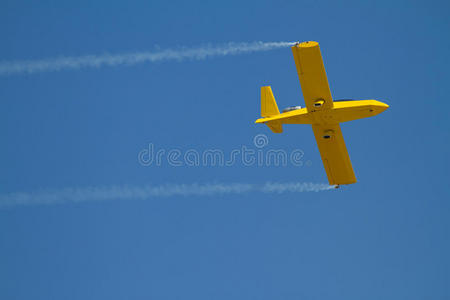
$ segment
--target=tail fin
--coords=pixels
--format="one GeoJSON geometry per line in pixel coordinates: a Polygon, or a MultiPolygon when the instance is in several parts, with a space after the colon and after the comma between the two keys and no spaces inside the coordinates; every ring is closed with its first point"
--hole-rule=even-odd
{"type": "Polygon", "coordinates": [[[265,87],[261,87],[261,116],[263,117],[267,117],[279,114],[279,110],[270,86],[263,86],[265,87]]]}
{"type": "MultiPolygon", "coordinates": [[[[261,87],[261,116],[264,117],[268,117],[280,114],[277,104],[274,97],[270,86],[263,86],[265,87],[261,87]]],[[[266,123],[265,124],[275,133],[280,133],[283,131],[281,122],[277,121],[270,121],[266,123]]]]}

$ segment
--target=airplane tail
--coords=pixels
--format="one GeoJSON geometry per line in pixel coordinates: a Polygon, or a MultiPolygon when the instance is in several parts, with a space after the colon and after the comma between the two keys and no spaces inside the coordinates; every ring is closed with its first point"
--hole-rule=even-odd
{"type": "MultiPolygon", "coordinates": [[[[268,117],[280,114],[277,104],[274,97],[270,86],[263,86],[265,87],[261,87],[261,115],[264,119],[264,117],[268,117]]],[[[283,131],[282,124],[280,121],[270,121],[266,123],[265,124],[275,133],[280,133],[283,131]]]]}

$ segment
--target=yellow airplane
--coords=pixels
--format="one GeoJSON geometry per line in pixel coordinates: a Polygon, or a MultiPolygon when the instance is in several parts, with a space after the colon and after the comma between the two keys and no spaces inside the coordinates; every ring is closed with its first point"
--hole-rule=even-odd
{"type": "Polygon", "coordinates": [[[379,101],[373,100],[333,100],[331,94],[321,54],[319,44],[313,41],[294,44],[292,49],[297,70],[305,102],[306,108],[298,106],[289,107],[280,113],[270,86],[261,87],[261,118],[254,123],[265,123],[275,134],[283,131],[282,124],[311,124],[318,146],[327,176],[330,185],[351,184],[357,182],[345,144],[339,123],[374,116],[386,110],[389,106],[379,101]]]}

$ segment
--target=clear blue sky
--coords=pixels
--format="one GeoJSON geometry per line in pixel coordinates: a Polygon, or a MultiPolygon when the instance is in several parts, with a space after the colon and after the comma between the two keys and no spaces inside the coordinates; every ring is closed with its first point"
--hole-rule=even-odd
{"type": "MultiPolygon", "coordinates": [[[[316,193],[252,194],[211,197],[177,197],[139,201],[117,201],[41,206],[16,207],[0,210],[0,299],[413,299],[450,299],[450,284],[449,112],[449,4],[444,1],[209,1],[2,1],[0,5],[0,61],[150,50],[224,42],[315,40],[320,43],[333,98],[378,99],[389,104],[390,108],[379,116],[341,125],[359,183],[338,190],[316,193]]],[[[304,104],[290,48],[200,61],[173,62],[0,77],[0,193],[27,192],[48,188],[176,183],[233,182],[263,183],[269,181],[327,182],[310,126],[289,126],[282,135],[274,135],[265,126],[253,124],[260,112],[259,86],[271,84],[280,107],[304,104]],[[217,148],[228,150],[252,143],[253,136],[266,133],[273,148],[303,150],[311,165],[299,167],[247,167],[238,164],[232,167],[142,167],[137,160],[137,153],[151,143],[162,148],[198,149],[217,148]]]]}

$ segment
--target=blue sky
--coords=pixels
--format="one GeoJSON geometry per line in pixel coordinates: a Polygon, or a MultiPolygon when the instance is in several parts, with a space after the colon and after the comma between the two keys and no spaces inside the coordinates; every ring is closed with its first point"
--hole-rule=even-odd
{"type": "MultiPolygon", "coordinates": [[[[336,190],[316,193],[256,194],[174,197],[157,199],[78,203],[44,206],[17,206],[0,210],[0,299],[418,299],[450,299],[449,145],[449,39],[448,3],[441,1],[284,1],[122,1],[1,1],[0,6],[0,61],[143,51],[231,42],[313,40],[320,43],[333,98],[378,99],[391,105],[389,109],[377,117],[342,124],[342,129],[359,183],[336,190]]],[[[283,135],[272,134],[266,126],[254,124],[260,110],[260,86],[271,85],[280,107],[304,104],[291,50],[284,49],[196,61],[171,62],[0,77],[0,134],[3,142],[0,151],[0,194],[72,187],[182,183],[202,183],[327,182],[311,128],[307,126],[287,126],[283,135]],[[227,152],[243,145],[251,145],[256,134],[267,134],[270,148],[290,150],[300,148],[304,153],[305,166],[261,167],[236,164],[230,167],[203,167],[141,166],[137,154],[151,143],[163,149],[222,149],[227,152]]]]}

